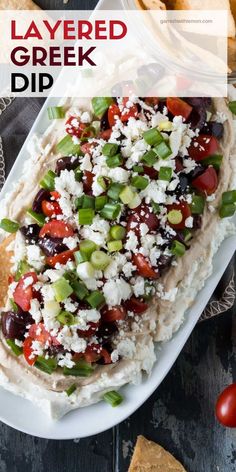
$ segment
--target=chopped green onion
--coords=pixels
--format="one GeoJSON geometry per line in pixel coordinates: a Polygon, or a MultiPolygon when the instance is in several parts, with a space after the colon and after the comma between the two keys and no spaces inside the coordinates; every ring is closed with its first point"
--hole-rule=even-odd
{"type": "Polygon", "coordinates": [[[105,205],[107,203],[108,199],[106,195],[102,195],[95,198],[95,209],[96,211],[100,211],[105,205]]]}
{"type": "Polygon", "coordinates": [[[153,212],[157,214],[158,213],[160,213],[160,208],[159,204],[155,203],[157,202],[152,201],[151,206],[152,204],[153,212]]]}
{"type": "Polygon", "coordinates": [[[93,291],[86,299],[89,304],[92,308],[99,308],[105,304],[105,298],[103,294],[100,291],[96,290],[97,291],[93,291]]]}
{"type": "Polygon", "coordinates": [[[101,211],[100,214],[103,218],[110,220],[114,220],[118,217],[121,210],[121,208],[119,204],[115,204],[107,203],[101,211]]]}
{"type": "Polygon", "coordinates": [[[113,99],[110,97],[94,97],[92,100],[92,105],[94,112],[95,116],[101,118],[102,116],[109,107],[113,102],[113,99]]]}
{"type": "Polygon", "coordinates": [[[107,143],[103,146],[102,153],[103,155],[109,157],[115,156],[117,153],[118,149],[118,145],[114,143],[107,143]]]}
{"type": "Polygon", "coordinates": [[[101,251],[94,251],[91,257],[91,263],[95,269],[100,270],[105,270],[106,267],[110,264],[111,260],[110,258],[105,252],[101,251]]]}
{"type": "Polygon", "coordinates": [[[176,256],[179,257],[183,256],[185,252],[185,245],[180,242],[176,240],[174,240],[171,247],[171,253],[176,256]]]}
{"type": "Polygon", "coordinates": [[[79,280],[75,280],[71,282],[71,286],[73,289],[73,293],[80,299],[78,300],[82,300],[87,296],[89,292],[85,285],[81,282],[79,280]]]}
{"type": "Polygon", "coordinates": [[[13,233],[17,232],[20,226],[18,223],[6,218],[3,218],[0,222],[0,228],[5,231],[9,233],[13,233]]]}
{"type": "Polygon", "coordinates": [[[12,298],[9,300],[11,305],[12,310],[16,313],[18,312],[18,306],[17,305],[12,298]]]}
{"type": "Polygon", "coordinates": [[[191,209],[191,213],[194,214],[202,214],[204,210],[205,204],[205,199],[203,196],[197,195],[193,195],[192,198],[191,209]]]}
{"type": "Polygon", "coordinates": [[[133,199],[135,195],[135,193],[134,192],[130,186],[125,186],[125,187],[121,192],[119,196],[120,200],[125,204],[129,204],[133,199]]]}
{"type": "Polygon", "coordinates": [[[52,287],[54,291],[56,300],[57,302],[61,302],[70,296],[73,292],[73,290],[68,281],[63,277],[62,277],[56,281],[52,284],[52,287]]]}
{"type": "Polygon", "coordinates": [[[144,190],[148,185],[149,184],[149,180],[146,178],[142,176],[134,176],[131,180],[131,184],[136,188],[140,190],[144,190]]]}
{"type": "Polygon", "coordinates": [[[77,266],[77,273],[80,279],[82,280],[86,280],[94,277],[95,272],[94,268],[90,262],[86,261],[87,262],[83,262],[77,266]]]}
{"type": "Polygon", "coordinates": [[[138,207],[141,203],[141,199],[139,195],[140,194],[135,193],[133,199],[128,203],[128,207],[131,209],[134,209],[138,207]]]}
{"type": "Polygon", "coordinates": [[[83,173],[80,169],[79,165],[74,171],[75,176],[75,180],[79,182],[81,182],[82,181],[83,173]]]}
{"type": "Polygon", "coordinates": [[[82,143],[83,142],[87,141],[88,137],[88,133],[90,138],[96,136],[96,129],[92,126],[87,126],[82,132],[80,139],[82,143]]]}
{"type": "Polygon", "coordinates": [[[186,227],[183,231],[184,238],[184,242],[186,243],[190,241],[192,237],[192,233],[191,230],[190,230],[187,228],[186,227]]]}
{"type": "Polygon", "coordinates": [[[123,401],[123,397],[122,396],[119,392],[115,391],[112,391],[108,392],[103,395],[103,399],[108,403],[111,404],[112,407],[116,407],[120,405],[123,401]]]}
{"type": "Polygon", "coordinates": [[[236,101],[233,101],[229,102],[229,108],[232,113],[236,115],[236,101]]]}
{"type": "Polygon", "coordinates": [[[66,393],[68,397],[72,395],[75,391],[77,388],[76,384],[72,384],[66,391],[66,393]]]}
{"type": "Polygon", "coordinates": [[[99,176],[97,179],[97,182],[104,191],[105,191],[107,187],[106,182],[103,176],[99,176]]]}
{"type": "Polygon", "coordinates": [[[173,123],[167,120],[161,122],[159,122],[158,127],[160,131],[167,131],[165,132],[171,131],[173,127],[173,123]]]}
{"type": "Polygon", "coordinates": [[[211,165],[217,170],[219,170],[222,163],[223,157],[223,155],[212,155],[210,156],[205,158],[201,160],[201,164],[204,165],[211,165]]]}
{"type": "Polygon", "coordinates": [[[91,208],[87,208],[83,209],[79,209],[78,213],[79,219],[79,224],[82,225],[91,225],[95,214],[94,210],[91,208]]]}
{"type": "Polygon", "coordinates": [[[77,210],[81,208],[82,208],[83,202],[83,200],[84,196],[80,196],[82,197],[77,197],[75,200],[75,206],[76,210],[77,210]]]}
{"type": "Polygon", "coordinates": [[[163,142],[156,146],[155,145],[154,151],[158,156],[158,157],[162,159],[166,159],[168,157],[172,154],[172,151],[170,147],[163,141],[163,142]]]}
{"type": "Polygon", "coordinates": [[[106,159],[106,163],[109,168],[114,168],[118,167],[122,164],[123,160],[122,155],[120,154],[116,154],[115,156],[109,157],[106,159]]]}
{"type": "Polygon", "coordinates": [[[74,257],[76,265],[81,264],[83,262],[89,261],[88,260],[88,256],[87,258],[86,254],[82,254],[80,250],[75,252],[74,253],[74,257]]]}
{"type": "Polygon", "coordinates": [[[152,150],[151,150],[144,154],[141,160],[145,162],[146,165],[151,167],[152,166],[158,161],[158,159],[155,152],[152,150]]]}
{"type": "Polygon", "coordinates": [[[122,241],[120,240],[113,240],[115,241],[110,241],[107,243],[107,247],[109,252],[116,252],[120,251],[123,247],[122,241]]]}
{"type": "Polygon", "coordinates": [[[61,119],[65,117],[65,111],[62,106],[55,106],[53,107],[48,107],[47,110],[48,114],[48,118],[51,120],[56,119],[61,119]]]}
{"type": "Polygon", "coordinates": [[[113,200],[118,201],[120,193],[124,189],[124,185],[117,183],[112,183],[109,188],[107,194],[107,196],[113,200]]]}
{"type": "Polygon", "coordinates": [[[80,145],[78,144],[74,144],[72,137],[69,135],[67,135],[57,144],[56,149],[57,152],[64,155],[64,156],[71,155],[80,155],[81,153],[80,145]]]}
{"type": "Polygon", "coordinates": [[[17,345],[14,340],[11,339],[7,339],[6,342],[16,356],[19,356],[23,353],[23,349],[21,347],[17,346],[17,345]]]}
{"type": "Polygon", "coordinates": [[[76,363],[72,368],[64,367],[63,370],[63,374],[65,375],[69,375],[83,377],[87,377],[91,375],[94,369],[91,364],[88,363],[82,360],[77,362],[76,363]]]}
{"type": "Polygon", "coordinates": [[[75,319],[72,313],[66,311],[62,311],[57,315],[56,319],[63,325],[71,326],[72,325],[75,323],[75,319]]]}
{"type": "Polygon", "coordinates": [[[153,146],[157,145],[163,141],[163,137],[159,131],[158,132],[157,128],[154,128],[144,132],[143,135],[144,140],[150,145],[153,146]]]}
{"type": "Polygon", "coordinates": [[[55,369],[56,371],[57,365],[57,360],[54,358],[45,359],[43,356],[38,356],[36,361],[34,365],[36,367],[40,370],[50,375],[52,374],[55,369]]]}
{"type": "Polygon", "coordinates": [[[168,212],[167,216],[168,222],[175,225],[176,224],[180,224],[182,222],[183,218],[183,216],[181,210],[172,210],[168,212]]]}
{"type": "Polygon", "coordinates": [[[170,167],[160,167],[159,174],[159,179],[161,180],[170,181],[172,176],[172,168],[170,167]]]}
{"type": "Polygon", "coordinates": [[[49,170],[44,176],[42,180],[40,182],[40,186],[45,189],[47,190],[52,191],[55,189],[55,182],[56,174],[51,170],[49,170]]]}
{"type": "Polygon", "coordinates": [[[85,209],[90,208],[94,209],[95,207],[95,197],[87,195],[84,195],[82,207],[83,208],[85,209]]]}
{"type": "Polygon", "coordinates": [[[83,256],[87,259],[85,260],[89,260],[93,252],[97,249],[97,245],[92,241],[87,239],[80,242],[80,251],[82,255],[83,256]]]}
{"type": "Polygon", "coordinates": [[[223,192],[222,197],[222,202],[223,204],[227,204],[236,203],[236,190],[229,190],[231,191],[223,192]]]}
{"type": "Polygon", "coordinates": [[[44,226],[46,217],[41,213],[37,213],[30,209],[31,210],[27,210],[27,214],[41,227],[43,227],[44,226]]]}
{"type": "Polygon", "coordinates": [[[109,233],[112,239],[115,240],[123,240],[126,234],[126,230],[123,226],[119,225],[114,225],[116,226],[112,226],[109,233]]]}
{"type": "Polygon", "coordinates": [[[220,206],[219,214],[221,218],[229,217],[233,216],[236,210],[236,205],[231,203],[227,204],[222,204],[221,208],[220,206]]]}
{"type": "Polygon", "coordinates": [[[29,271],[30,268],[28,264],[25,260],[21,260],[18,264],[17,266],[17,270],[15,276],[15,280],[18,281],[19,281],[20,278],[29,271]]]}
{"type": "Polygon", "coordinates": [[[136,165],[135,166],[134,165],[132,169],[134,173],[135,172],[138,173],[142,173],[144,172],[144,168],[142,166],[136,165]]]}

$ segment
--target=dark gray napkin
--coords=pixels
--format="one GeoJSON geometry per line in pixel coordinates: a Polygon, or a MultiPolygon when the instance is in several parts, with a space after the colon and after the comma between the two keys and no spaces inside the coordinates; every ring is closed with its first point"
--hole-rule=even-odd
{"type": "MultiPolygon", "coordinates": [[[[3,178],[3,161],[1,164],[1,143],[2,145],[2,154],[5,161],[5,172],[7,176],[31,128],[44,102],[44,98],[17,98],[12,101],[8,99],[0,99],[0,186],[1,184],[1,174],[3,178]]],[[[235,256],[229,265],[201,317],[201,321],[220,314],[226,311],[233,306],[236,294],[235,289],[234,269],[235,263],[235,256]]]]}

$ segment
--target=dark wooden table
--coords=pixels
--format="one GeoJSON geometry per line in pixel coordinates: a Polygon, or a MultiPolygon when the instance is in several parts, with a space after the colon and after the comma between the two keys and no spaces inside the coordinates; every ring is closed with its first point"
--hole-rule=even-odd
{"type": "MultiPolygon", "coordinates": [[[[226,313],[210,320],[202,322],[197,326],[171,371],[150,399],[132,416],[120,425],[102,434],[82,440],[64,441],[45,440],[31,437],[16,431],[0,423],[0,472],[126,472],[137,435],[142,434],[148,438],[158,442],[176,456],[185,466],[188,472],[236,472],[236,430],[226,430],[217,423],[214,416],[214,405],[218,394],[226,385],[236,380],[236,370],[235,339],[236,329],[235,307],[226,313]]],[[[30,129],[43,101],[24,100],[24,105],[29,111],[29,117],[22,133],[20,113],[18,116],[17,129],[12,129],[10,140],[4,129],[10,126],[8,114],[17,101],[11,105],[0,122],[0,132],[2,136],[8,172],[25,138],[25,132],[30,129]]],[[[93,9],[97,0],[71,0],[64,8],[76,8],[93,9]]],[[[40,7],[63,9],[63,0],[36,0],[40,7]]]]}

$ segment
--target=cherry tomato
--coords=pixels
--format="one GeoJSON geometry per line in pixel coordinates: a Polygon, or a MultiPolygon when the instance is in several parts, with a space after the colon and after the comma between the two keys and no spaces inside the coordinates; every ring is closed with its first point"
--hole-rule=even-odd
{"type": "Polygon", "coordinates": [[[191,158],[197,161],[200,161],[208,156],[213,154],[218,150],[219,146],[218,140],[214,136],[203,134],[202,134],[192,140],[191,145],[188,149],[189,155],[191,158]]]}
{"type": "Polygon", "coordinates": [[[83,337],[88,338],[96,334],[97,331],[99,327],[99,323],[91,322],[89,323],[88,324],[89,328],[85,330],[78,329],[77,331],[78,335],[83,337]]]}
{"type": "Polygon", "coordinates": [[[133,264],[137,267],[137,273],[143,277],[146,278],[156,279],[160,277],[158,271],[154,270],[149,260],[146,258],[140,253],[133,255],[132,260],[133,264]]]}
{"type": "Polygon", "coordinates": [[[62,214],[62,211],[58,202],[54,201],[51,202],[44,200],[42,202],[42,210],[45,216],[51,217],[54,215],[58,215],[62,214]]]}
{"type": "Polygon", "coordinates": [[[40,323],[36,324],[32,324],[30,327],[29,332],[29,336],[31,339],[36,340],[43,344],[48,343],[51,345],[60,345],[60,343],[56,338],[55,336],[51,336],[51,335],[46,329],[43,323],[40,323]]]}
{"type": "Polygon", "coordinates": [[[110,105],[108,111],[108,121],[109,125],[111,128],[115,125],[117,117],[120,117],[121,113],[119,106],[116,104],[114,103],[110,105]]]}
{"type": "Polygon", "coordinates": [[[85,154],[87,153],[90,154],[92,149],[96,146],[96,143],[90,142],[85,142],[87,143],[83,143],[80,147],[81,151],[85,154]]]}
{"type": "Polygon", "coordinates": [[[74,235],[74,231],[71,225],[60,220],[51,220],[51,221],[45,224],[40,231],[39,236],[39,237],[43,237],[46,235],[57,238],[61,238],[70,237],[74,235]]]}
{"type": "Polygon", "coordinates": [[[24,340],[23,347],[23,353],[26,360],[29,365],[33,366],[37,359],[37,356],[32,356],[33,348],[32,350],[32,345],[33,339],[29,337],[28,337],[24,340]]]}
{"type": "Polygon", "coordinates": [[[98,344],[91,344],[89,345],[88,345],[84,353],[84,357],[86,361],[86,362],[91,363],[98,361],[101,357],[101,353],[102,349],[100,345],[98,344]]]}
{"type": "Polygon", "coordinates": [[[105,140],[109,140],[111,136],[112,132],[112,129],[106,129],[108,130],[101,131],[100,134],[100,138],[104,139],[105,140]]]}
{"type": "Polygon", "coordinates": [[[50,192],[51,197],[55,198],[53,199],[55,200],[59,200],[61,197],[60,193],[56,191],[51,191],[53,192],[50,192]]]}
{"type": "Polygon", "coordinates": [[[179,159],[181,158],[176,158],[175,161],[175,169],[176,173],[181,172],[184,168],[184,167],[181,160],[179,159]]]}
{"type": "Polygon", "coordinates": [[[235,428],[236,426],[236,383],[234,383],[229,386],[222,392],[218,398],[215,409],[217,418],[220,423],[225,426],[235,428]]]}
{"type": "Polygon", "coordinates": [[[24,311],[29,311],[31,305],[31,301],[33,297],[33,290],[32,286],[38,281],[37,276],[35,272],[31,272],[24,274],[20,279],[15,289],[13,297],[16,304],[24,311]]]}
{"type": "Polygon", "coordinates": [[[91,133],[91,131],[87,130],[85,133],[85,129],[88,128],[88,124],[82,123],[80,122],[78,117],[71,116],[67,121],[66,124],[65,128],[67,133],[68,134],[72,136],[76,136],[77,138],[81,138],[82,134],[84,138],[86,138],[90,137],[91,133]]]}
{"type": "Polygon", "coordinates": [[[55,267],[57,263],[62,264],[60,265],[65,265],[69,260],[73,260],[74,258],[74,252],[78,249],[73,249],[75,250],[68,250],[54,256],[47,257],[46,260],[46,264],[50,266],[51,267],[55,267]]]}
{"type": "Polygon", "coordinates": [[[179,229],[184,229],[185,227],[185,222],[188,217],[191,216],[191,211],[190,206],[186,203],[188,202],[179,202],[181,203],[176,203],[167,206],[167,212],[169,212],[172,210],[180,210],[182,214],[182,220],[180,223],[176,224],[171,224],[169,221],[168,223],[171,227],[178,230],[179,229]]]}
{"type": "Polygon", "coordinates": [[[192,186],[200,191],[205,193],[209,195],[213,194],[217,188],[218,184],[218,177],[216,171],[213,167],[208,167],[204,172],[195,179],[192,182],[192,186]]]}
{"type": "Polygon", "coordinates": [[[128,300],[127,301],[126,300],[124,304],[127,311],[131,311],[137,314],[141,314],[145,312],[148,308],[148,304],[140,299],[133,296],[128,300]]]}
{"type": "Polygon", "coordinates": [[[101,355],[102,359],[103,357],[104,364],[111,364],[112,362],[111,358],[111,354],[106,350],[108,349],[102,348],[101,355]]]}
{"type": "Polygon", "coordinates": [[[159,101],[160,100],[156,97],[146,97],[145,99],[145,103],[150,106],[154,106],[153,107],[157,105],[158,105],[159,101]]]}
{"type": "Polygon", "coordinates": [[[137,117],[138,115],[138,110],[137,105],[134,104],[133,106],[129,107],[127,107],[127,103],[128,101],[129,103],[129,98],[127,97],[126,96],[123,100],[123,105],[125,109],[127,108],[127,110],[128,111],[122,111],[120,115],[121,115],[120,118],[122,122],[125,122],[129,120],[129,118],[133,117],[137,117]]]}
{"type": "Polygon", "coordinates": [[[192,107],[187,103],[181,99],[176,97],[168,97],[166,101],[167,106],[168,110],[172,115],[177,116],[181,116],[186,119],[188,118],[192,110],[192,107]]]}
{"type": "Polygon", "coordinates": [[[85,193],[87,193],[91,192],[92,188],[92,186],[94,178],[94,174],[91,172],[86,170],[84,171],[83,182],[83,188],[85,193]]]}
{"type": "Polygon", "coordinates": [[[105,322],[112,322],[126,319],[127,313],[125,309],[125,308],[120,305],[116,305],[118,306],[113,306],[112,308],[104,307],[102,311],[102,321],[105,322]]]}
{"type": "Polygon", "coordinates": [[[147,166],[143,166],[144,170],[144,174],[149,176],[152,179],[157,179],[158,175],[158,171],[152,167],[147,166]]]}

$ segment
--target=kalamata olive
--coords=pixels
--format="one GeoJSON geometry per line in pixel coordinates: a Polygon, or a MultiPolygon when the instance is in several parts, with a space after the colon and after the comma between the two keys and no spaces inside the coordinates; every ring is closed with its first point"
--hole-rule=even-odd
{"type": "Polygon", "coordinates": [[[181,195],[185,193],[187,188],[189,184],[189,182],[188,177],[184,174],[179,174],[179,182],[174,192],[177,195],[181,195]]]}
{"type": "Polygon", "coordinates": [[[40,189],[36,195],[32,206],[32,210],[37,213],[41,213],[42,211],[42,201],[45,200],[50,200],[50,193],[49,191],[44,189],[40,189]]]}
{"type": "Polygon", "coordinates": [[[193,171],[192,171],[188,174],[189,176],[190,181],[196,178],[202,173],[203,173],[204,169],[204,167],[200,164],[196,166],[193,171]]]}
{"type": "Polygon", "coordinates": [[[142,66],[138,68],[137,73],[138,76],[146,76],[153,81],[158,80],[164,75],[165,71],[164,67],[161,65],[157,63],[150,63],[146,65],[142,65],[142,66]]]}
{"type": "Polygon", "coordinates": [[[212,121],[205,124],[205,125],[202,129],[202,133],[207,134],[214,136],[218,139],[221,139],[223,136],[224,128],[222,123],[220,123],[212,121]]]}
{"type": "Polygon", "coordinates": [[[39,246],[47,257],[56,255],[69,249],[68,248],[65,244],[64,244],[60,238],[45,237],[43,238],[39,238],[38,243],[39,246]]]}
{"type": "Polygon", "coordinates": [[[193,228],[196,229],[200,229],[202,225],[202,215],[195,215],[193,219],[193,228]]]}
{"type": "Polygon", "coordinates": [[[173,258],[173,256],[166,255],[162,254],[158,260],[157,262],[158,270],[161,271],[162,271],[168,267],[169,267],[173,258]]]}
{"type": "Polygon", "coordinates": [[[106,111],[103,115],[100,122],[100,130],[103,131],[104,131],[110,128],[108,120],[108,110],[106,110],[106,111]]]}
{"type": "Polygon", "coordinates": [[[20,230],[22,234],[26,239],[26,242],[32,243],[33,242],[37,242],[39,236],[40,228],[37,224],[32,224],[30,225],[21,227],[20,230]]]}
{"type": "Polygon", "coordinates": [[[55,356],[59,354],[63,354],[63,356],[66,352],[65,348],[61,345],[51,345],[50,347],[49,345],[48,352],[49,356],[55,357],[55,356]]]}
{"type": "Polygon", "coordinates": [[[79,165],[80,162],[79,157],[71,156],[67,156],[57,160],[56,165],[56,172],[58,176],[62,170],[72,170],[76,169],[79,165]]]}
{"type": "Polygon", "coordinates": [[[22,312],[16,313],[11,311],[7,311],[2,313],[1,321],[2,325],[2,330],[3,334],[6,339],[16,339],[23,340],[24,338],[24,334],[26,331],[26,325],[30,323],[30,315],[26,314],[22,312]]]}
{"type": "Polygon", "coordinates": [[[113,335],[117,332],[118,328],[115,322],[113,323],[102,323],[98,330],[96,334],[97,338],[102,341],[106,341],[112,338],[113,335]]]}
{"type": "Polygon", "coordinates": [[[197,129],[201,130],[206,122],[207,116],[206,109],[202,108],[193,108],[192,112],[191,112],[189,117],[186,122],[190,124],[192,129],[197,129]]]}
{"type": "Polygon", "coordinates": [[[184,99],[188,103],[193,107],[199,108],[203,108],[207,109],[210,108],[212,102],[210,97],[188,97],[184,99]]]}

